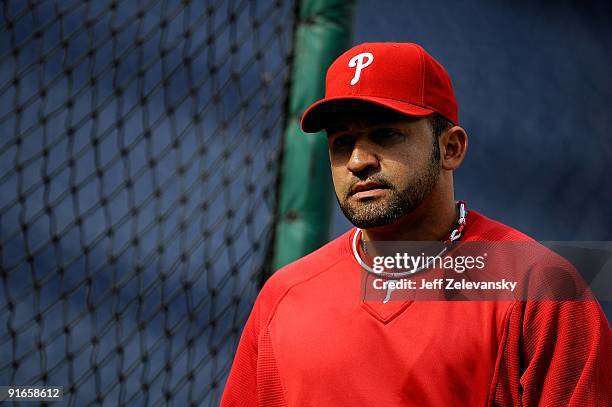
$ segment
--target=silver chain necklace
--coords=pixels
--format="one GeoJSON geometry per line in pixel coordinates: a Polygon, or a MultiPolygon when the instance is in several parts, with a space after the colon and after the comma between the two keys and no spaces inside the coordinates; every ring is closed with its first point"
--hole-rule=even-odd
{"type": "MultiPolygon", "coordinates": [[[[363,269],[367,272],[376,276],[391,279],[399,279],[413,275],[423,270],[428,269],[431,263],[428,258],[427,263],[416,269],[404,272],[395,273],[381,272],[374,271],[369,265],[362,260],[357,249],[357,239],[360,238],[364,252],[367,256],[367,251],[363,237],[363,233],[362,229],[357,228],[353,238],[352,247],[354,257],[363,269]]],[[[451,243],[460,239],[463,230],[466,224],[467,211],[466,208],[466,203],[462,201],[458,201],[457,203],[459,207],[459,217],[456,228],[451,233],[445,243],[447,243],[443,249],[432,258],[434,259],[438,258],[448,250],[448,243],[451,243]]],[[[386,296],[382,303],[386,303],[390,300],[391,294],[395,289],[388,285],[386,296]]]]}

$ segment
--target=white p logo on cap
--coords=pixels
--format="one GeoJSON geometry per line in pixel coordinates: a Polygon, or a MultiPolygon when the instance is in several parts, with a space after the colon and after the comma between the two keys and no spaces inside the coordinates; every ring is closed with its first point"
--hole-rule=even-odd
{"type": "Polygon", "coordinates": [[[359,81],[360,77],[361,70],[368,66],[372,63],[374,58],[372,53],[366,52],[357,55],[350,59],[348,66],[351,68],[356,68],[354,76],[350,82],[351,85],[355,85],[359,81]]]}

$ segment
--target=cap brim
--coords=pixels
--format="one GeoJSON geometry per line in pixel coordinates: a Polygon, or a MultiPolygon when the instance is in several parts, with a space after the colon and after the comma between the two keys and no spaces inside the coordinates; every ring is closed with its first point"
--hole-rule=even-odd
{"type": "Polygon", "coordinates": [[[353,97],[337,97],[319,100],[310,106],[304,113],[301,120],[301,130],[307,133],[315,133],[325,129],[333,118],[335,109],[340,105],[347,102],[363,102],[385,107],[407,116],[422,117],[428,116],[434,113],[433,110],[409,103],[392,99],[376,97],[358,96],[353,97]]]}

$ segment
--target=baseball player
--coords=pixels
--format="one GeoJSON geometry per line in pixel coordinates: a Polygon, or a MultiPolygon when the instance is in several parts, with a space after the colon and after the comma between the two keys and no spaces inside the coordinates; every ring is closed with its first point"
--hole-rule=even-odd
{"type": "Polygon", "coordinates": [[[610,406],[612,383],[610,368],[612,342],[609,325],[597,301],[414,301],[398,298],[391,288],[385,292],[382,300],[368,301],[362,296],[363,269],[368,266],[367,242],[388,241],[469,242],[487,241],[532,242],[531,238],[514,229],[486,217],[454,198],[453,173],[465,158],[469,138],[459,122],[457,105],[449,76],[443,67],[419,45],[408,43],[364,43],[345,52],[328,68],[325,98],[311,105],[303,115],[301,124],[304,132],[327,131],[331,171],[339,206],[355,228],[312,253],[277,271],[261,290],[243,332],[222,399],[221,406],[541,406],[610,406]]]}

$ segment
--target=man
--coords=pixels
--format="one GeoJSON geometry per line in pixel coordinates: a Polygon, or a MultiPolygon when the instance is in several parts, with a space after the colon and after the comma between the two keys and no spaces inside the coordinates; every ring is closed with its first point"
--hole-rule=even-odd
{"type": "Polygon", "coordinates": [[[610,329],[597,301],[412,301],[387,290],[384,300],[367,300],[363,294],[363,268],[368,268],[366,242],[393,241],[532,241],[528,236],[479,214],[454,198],[453,173],[461,164],[467,151],[467,134],[458,124],[457,106],[448,74],[436,60],[417,44],[369,43],[357,46],[340,56],[327,71],[325,99],[314,104],[303,114],[302,127],[305,132],[327,131],[332,176],[338,201],[345,215],[356,227],[313,253],[277,271],[263,287],[245,327],[222,399],[221,406],[405,406],[548,405],[610,406],[610,329]]]}

